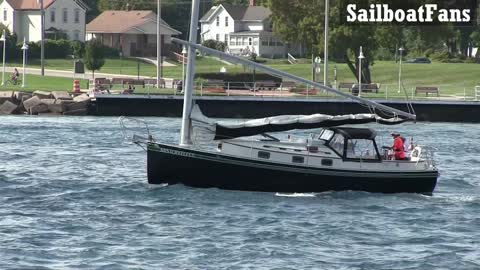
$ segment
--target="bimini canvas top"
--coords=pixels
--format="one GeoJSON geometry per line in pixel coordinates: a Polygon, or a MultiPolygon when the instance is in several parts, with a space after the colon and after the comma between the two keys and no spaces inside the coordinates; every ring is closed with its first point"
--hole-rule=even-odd
{"type": "Polygon", "coordinates": [[[304,115],[287,115],[240,121],[215,121],[203,115],[197,104],[192,111],[191,117],[193,125],[198,124],[215,134],[214,140],[231,139],[241,137],[257,135],[263,133],[287,131],[297,129],[310,129],[328,127],[334,127],[343,125],[364,124],[374,122],[387,125],[394,125],[403,123],[409,120],[396,117],[386,119],[374,114],[358,114],[338,115],[334,116],[322,114],[304,115]]]}

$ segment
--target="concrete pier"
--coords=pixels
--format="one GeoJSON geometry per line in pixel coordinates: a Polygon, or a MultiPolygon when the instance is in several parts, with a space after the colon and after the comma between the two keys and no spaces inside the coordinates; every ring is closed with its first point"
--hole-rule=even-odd
{"type": "MultiPolygon", "coordinates": [[[[313,99],[258,97],[233,97],[197,96],[194,101],[198,104],[206,116],[218,118],[256,118],[280,115],[310,114],[319,113],[332,115],[358,113],[370,113],[369,109],[355,102],[336,99],[313,99]]],[[[135,95],[99,95],[93,103],[88,114],[102,116],[149,116],[180,117],[182,112],[183,96],[157,96],[135,95]]],[[[445,122],[461,122],[480,123],[480,102],[448,101],[435,101],[416,101],[412,103],[416,113],[418,121],[445,122]]],[[[398,109],[408,111],[405,101],[393,101],[379,100],[378,102],[398,109]]]]}

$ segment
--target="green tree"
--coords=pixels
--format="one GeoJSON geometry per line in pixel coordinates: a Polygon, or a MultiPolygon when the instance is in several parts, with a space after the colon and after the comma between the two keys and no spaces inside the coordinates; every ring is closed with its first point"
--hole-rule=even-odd
{"type": "Polygon", "coordinates": [[[96,70],[100,70],[103,66],[105,62],[104,55],[104,47],[100,40],[96,39],[92,39],[86,43],[85,50],[84,61],[86,68],[92,71],[93,73],[93,78],[95,78],[95,72],[96,70]]]}

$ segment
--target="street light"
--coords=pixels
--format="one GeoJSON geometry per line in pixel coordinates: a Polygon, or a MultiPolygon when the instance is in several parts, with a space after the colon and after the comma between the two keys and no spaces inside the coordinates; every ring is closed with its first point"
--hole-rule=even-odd
{"type": "Polygon", "coordinates": [[[320,74],[321,70],[321,66],[320,65],[322,61],[321,57],[317,56],[317,58],[316,56],[314,60],[315,66],[315,74],[314,81],[318,80],[317,79],[317,78],[316,74],[320,74]]]}
{"type": "Polygon", "coordinates": [[[3,60],[2,77],[2,84],[0,85],[4,86],[5,84],[5,66],[6,48],[6,35],[5,30],[4,30],[2,35],[0,39],[1,42],[3,42],[3,60]]]}
{"type": "Polygon", "coordinates": [[[405,48],[401,47],[399,48],[400,56],[399,67],[398,84],[398,93],[402,92],[401,91],[401,81],[402,65],[402,56],[404,49],[405,48]]]}
{"type": "Polygon", "coordinates": [[[325,28],[324,47],[324,85],[327,86],[328,74],[328,62],[329,56],[328,52],[329,38],[329,0],[325,0],[325,28]]]}
{"type": "Polygon", "coordinates": [[[25,37],[24,40],[23,45],[21,49],[23,50],[23,66],[22,83],[22,88],[26,87],[25,86],[26,77],[25,79],[26,68],[26,60],[27,56],[28,46],[26,42],[26,41],[25,37]]]}
{"type": "Polygon", "coordinates": [[[156,73],[157,81],[157,88],[161,88],[161,84],[162,64],[162,58],[161,29],[161,0],[157,0],[157,75],[156,73]]]}
{"type": "Polygon", "coordinates": [[[363,53],[362,50],[362,46],[360,46],[360,53],[358,58],[359,60],[359,74],[358,78],[359,84],[358,92],[358,96],[361,97],[362,79],[362,59],[364,59],[365,58],[363,53]]]}
{"type": "Polygon", "coordinates": [[[185,55],[187,54],[187,50],[185,46],[186,45],[183,45],[182,50],[182,78],[182,86],[183,88],[183,84],[185,79],[185,55]]]}

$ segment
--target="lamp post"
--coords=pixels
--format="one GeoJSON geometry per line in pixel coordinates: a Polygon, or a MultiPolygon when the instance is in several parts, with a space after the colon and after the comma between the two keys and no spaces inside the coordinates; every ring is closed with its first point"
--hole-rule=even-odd
{"type": "Polygon", "coordinates": [[[324,47],[324,85],[327,86],[328,74],[328,61],[329,57],[328,53],[329,37],[329,0],[325,0],[325,28],[324,47]]]}
{"type": "Polygon", "coordinates": [[[401,83],[402,67],[402,56],[404,49],[405,48],[401,47],[399,49],[400,54],[399,57],[400,57],[399,62],[399,67],[398,84],[398,93],[402,92],[401,91],[401,83]]]}
{"type": "Polygon", "coordinates": [[[315,73],[314,82],[318,80],[316,74],[320,74],[321,70],[321,66],[320,65],[322,61],[321,57],[317,56],[317,58],[316,56],[314,60],[315,66],[315,73]]]}
{"type": "Polygon", "coordinates": [[[359,85],[358,92],[358,96],[361,97],[362,79],[362,59],[366,58],[363,56],[362,46],[360,46],[360,51],[358,59],[359,59],[359,72],[358,79],[359,85]]]}
{"type": "Polygon", "coordinates": [[[1,42],[3,42],[3,59],[2,76],[2,84],[0,85],[4,86],[5,84],[5,68],[6,46],[6,35],[5,30],[4,30],[2,35],[0,39],[1,42]]]}
{"type": "Polygon", "coordinates": [[[161,0],[157,0],[157,75],[156,73],[157,81],[157,88],[161,88],[161,84],[162,62],[161,60],[162,56],[162,47],[161,40],[162,42],[161,35],[161,0]]]}
{"type": "Polygon", "coordinates": [[[337,67],[335,63],[334,70],[334,81],[335,89],[337,89],[337,67]]]}
{"type": "Polygon", "coordinates": [[[26,41],[25,37],[24,40],[23,45],[21,49],[23,50],[23,66],[22,83],[22,88],[24,88],[25,87],[26,77],[25,78],[26,70],[26,60],[27,56],[28,46],[26,42],[26,41]]]}
{"type": "Polygon", "coordinates": [[[187,49],[184,44],[182,48],[182,77],[182,86],[183,88],[183,84],[185,79],[185,56],[187,53],[187,49]]]}

